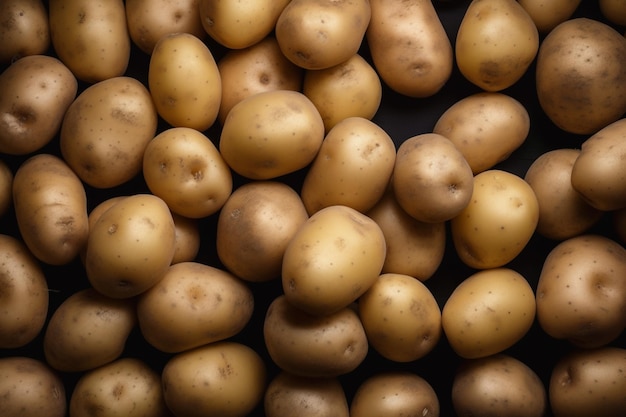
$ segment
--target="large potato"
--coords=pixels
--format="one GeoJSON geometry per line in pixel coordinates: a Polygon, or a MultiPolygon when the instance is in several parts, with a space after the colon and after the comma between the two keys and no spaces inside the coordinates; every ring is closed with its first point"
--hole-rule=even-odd
{"type": "Polygon", "coordinates": [[[0,16],[2,16],[0,23],[0,44],[4,46],[0,50],[0,63],[6,63],[25,56],[43,54],[47,52],[51,43],[48,16],[48,12],[43,0],[5,0],[0,3],[0,16]]]}

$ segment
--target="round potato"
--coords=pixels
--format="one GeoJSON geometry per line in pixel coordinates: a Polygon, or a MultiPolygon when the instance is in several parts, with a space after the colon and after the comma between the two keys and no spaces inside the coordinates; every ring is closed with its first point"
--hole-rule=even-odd
{"type": "Polygon", "coordinates": [[[6,162],[0,159],[0,218],[4,216],[11,208],[12,210],[13,202],[12,191],[14,176],[12,169],[8,166],[6,162]]]}
{"type": "Polygon", "coordinates": [[[626,255],[626,249],[614,240],[598,235],[581,235],[563,241],[551,250],[545,260],[538,280],[536,296],[538,323],[547,334],[557,339],[566,339],[576,346],[587,348],[599,347],[608,344],[619,336],[626,327],[626,255]]]}
{"type": "Polygon", "coordinates": [[[503,266],[517,257],[529,242],[535,231],[538,223],[539,209],[537,198],[529,184],[517,175],[503,170],[491,169],[477,174],[474,178],[473,193],[469,204],[450,222],[452,239],[457,254],[466,265],[478,269],[494,268],[503,266]]]}
{"type": "Polygon", "coordinates": [[[461,357],[471,359],[484,357],[502,352],[516,343],[529,331],[534,321],[536,313],[535,295],[528,281],[519,273],[508,268],[494,268],[476,272],[465,279],[457,286],[446,301],[442,310],[442,325],[445,335],[453,350],[461,357]]]}
{"type": "Polygon", "coordinates": [[[276,178],[304,168],[312,162],[319,150],[325,135],[324,126],[321,116],[312,102],[301,92],[289,90],[272,90],[255,94],[237,103],[229,112],[222,129],[219,142],[219,150],[230,167],[241,176],[256,180],[266,180],[276,178]]]}
{"type": "Polygon", "coordinates": [[[382,196],[387,188],[393,171],[396,158],[396,147],[390,136],[380,127],[366,118],[354,116],[340,121],[328,132],[313,162],[305,174],[300,193],[303,202],[310,215],[326,207],[334,205],[344,205],[364,213],[374,206],[382,196]]]}
{"type": "Polygon", "coordinates": [[[78,86],[77,80],[68,68],[60,61],[52,56],[40,55],[32,55],[21,58],[5,69],[0,75],[0,139],[0,152],[12,155],[26,155],[39,150],[49,143],[59,131],[65,112],[76,97],[78,86]]]}
{"type": "Polygon", "coordinates": [[[209,138],[195,129],[183,127],[165,129],[149,142],[144,150],[142,171],[146,183],[151,192],[165,201],[172,212],[190,218],[198,219],[210,216],[222,208],[232,191],[233,181],[230,169],[217,148],[209,138]]]}
{"type": "Polygon", "coordinates": [[[4,46],[0,51],[0,63],[6,63],[26,56],[43,54],[47,52],[51,44],[48,12],[42,0],[4,0],[0,5],[0,44],[4,46]]]}
{"type": "Polygon", "coordinates": [[[462,154],[450,140],[440,134],[432,133],[425,133],[408,138],[398,148],[392,175],[392,185],[395,197],[401,207],[411,216],[421,222],[436,223],[447,221],[458,215],[468,204],[472,195],[474,184],[472,169],[462,154]]]}
{"type": "Polygon", "coordinates": [[[546,34],[559,24],[571,18],[574,13],[580,4],[582,0],[553,0],[549,1],[537,0],[518,0],[520,4],[529,15],[537,27],[538,31],[542,34],[546,34]]]}

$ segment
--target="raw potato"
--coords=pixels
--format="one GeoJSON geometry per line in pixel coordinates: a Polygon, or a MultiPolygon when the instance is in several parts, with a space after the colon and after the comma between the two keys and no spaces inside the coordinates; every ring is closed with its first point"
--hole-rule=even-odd
{"type": "Polygon", "coordinates": [[[201,241],[199,223],[199,219],[193,219],[182,216],[175,213],[172,213],[175,229],[175,251],[171,264],[195,260],[199,252],[201,241]]]}
{"type": "Polygon", "coordinates": [[[526,141],[530,130],[530,117],[524,105],[511,96],[497,92],[479,92],[458,100],[441,115],[433,128],[433,132],[441,135],[452,141],[468,162],[474,175],[493,167],[497,164],[505,160],[526,141]]]}
{"type": "Polygon", "coordinates": [[[26,345],[35,339],[44,327],[47,318],[49,302],[48,285],[43,271],[37,260],[20,240],[9,235],[0,234],[0,349],[7,349],[18,348],[26,345]]]}
{"type": "Polygon", "coordinates": [[[345,307],[335,312],[320,316],[309,314],[296,307],[283,295],[279,295],[271,303],[267,309],[263,326],[263,333],[266,348],[272,361],[282,370],[298,376],[322,378],[337,377],[354,371],[366,358],[368,351],[368,342],[366,334],[356,311],[351,307],[345,307]]]}
{"type": "Polygon", "coordinates": [[[520,4],[533,20],[538,30],[542,34],[546,34],[559,24],[571,18],[574,13],[580,4],[582,0],[518,0],[520,4]]]}
{"type": "Polygon", "coordinates": [[[228,165],[213,142],[201,132],[188,127],[180,127],[166,129],[153,138],[147,145],[144,152],[142,170],[144,179],[151,192],[165,201],[172,212],[189,218],[198,219],[207,217],[219,211],[231,194],[233,186],[232,174],[228,165]]]}
{"type": "Polygon", "coordinates": [[[276,181],[252,181],[237,188],[223,206],[218,217],[215,242],[218,257],[228,270],[240,278],[250,282],[265,282],[280,278],[284,253],[292,238],[309,217],[302,201],[296,191],[287,184],[276,181]]]}
{"type": "Polygon", "coordinates": [[[376,124],[368,119],[354,116],[346,118],[334,126],[326,135],[318,153],[305,174],[300,193],[303,202],[310,215],[326,207],[333,205],[344,205],[364,213],[374,206],[384,193],[388,186],[393,171],[396,158],[396,150],[394,142],[388,134],[376,124]]]}
{"type": "Polygon", "coordinates": [[[370,218],[348,206],[336,205],[324,208],[312,215],[299,229],[289,243],[284,253],[281,278],[283,291],[287,299],[296,307],[314,315],[332,314],[348,306],[364,293],[378,279],[386,254],[385,240],[381,228],[370,218]]]}
{"type": "Polygon", "coordinates": [[[127,299],[121,300],[113,299],[100,294],[92,288],[87,288],[73,293],[60,304],[52,314],[44,335],[43,344],[43,350],[47,363],[54,369],[64,372],[79,372],[93,369],[106,364],[120,357],[124,350],[128,336],[137,323],[134,300],[127,299]]]}
{"type": "Polygon", "coordinates": [[[149,91],[139,80],[130,77],[122,76],[112,78],[93,84],[81,92],[66,111],[61,128],[59,140],[61,154],[67,163],[85,183],[93,187],[105,189],[121,185],[129,181],[141,172],[143,154],[146,146],[156,133],[158,116],[149,91]]]}
{"type": "Polygon", "coordinates": [[[537,55],[536,64],[536,88],[540,106],[549,119],[558,127],[566,132],[576,134],[592,134],[622,117],[626,111],[626,38],[607,24],[593,19],[581,17],[567,20],[553,29],[542,42],[537,55]]]}
{"type": "Polygon", "coordinates": [[[165,402],[175,416],[195,417],[216,416],[245,417],[263,400],[267,374],[266,366],[259,354],[249,347],[236,342],[223,341],[213,343],[172,356],[165,364],[161,376],[165,402]]]}
{"type": "Polygon", "coordinates": [[[366,33],[366,38],[375,68],[383,82],[393,90],[405,96],[420,98],[430,97],[438,93],[450,78],[453,67],[453,52],[450,40],[431,0],[371,0],[371,20],[366,33]]]}
{"type": "Polygon", "coordinates": [[[20,356],[8,356],[0,358],[0,396],[3,400],[0,404],[0,415],[7,417],[65,417],[67,409],[66,393],[63,381],[60,376],[44,362],[33,358],[20,356]]]}
{"type": "Polygon", "coordinates": [[[4,64],[22,57],[47,53],[51,43],[47,9],[42,0],[4,0],[0,5],[0,44],[4,46],[0,51],[0,63],[4,64]]]}
{"type": "Polygon", "coordinates": [[[350,417],[402,417],[407,416],[440,417],[440,406],[437,394],[429,382],[419,375],[410,372],[400,371],[386,371],[376,373],[366,379],[359,384],[350,404],[350,417]]]}
{"type": "Polygon", "coordinates": [[[68,68],[60,61],[54,57],[43,55],[31,55],[17,60],[3,71],[0,75],[0,128],[0,152],[12,155],[24,155],[36,152],[52,141],[60,129],[65,112],[75,98],[77,93],[78,85],[77,80],[68,68]]]}
{"type": "Polygon", "coordinates": [[[549,382],[549,397],[552,411],[555,417],[584,417],[592,415],[607,417],[622,417],[626,408],[626,375],[624,371],[626,367],[626,349],[617,347],[605,347],[594,349],[576,350],[560,357],[553,368],[549,382]]]}
{"type": "Polygon", "coordinates": [[[312,102],[301,92],[289,90],[273,90],[255,94],[237,103],[231,110],[225,120],[219,140],[219,149],[229,166],[240,175],[249,179],[258,180],[273,179],[305,168],[316,156],[324,138],[324,124],[318,111],[312,102]]]}
{"type": "Polygon", "coordinates": [[[517,175],[503,170],[489,169],[474,176],[474,185],[470,203],[451,221],[451,233],[454,246],[459,257],[468,266],[478,269],[494,268],[503,266],[517,257],[529,242],[535,231],[538,223],[539,209],[537,198],[529,184],[517,175]]]}
{"type": "Polygon", "coordinates": [[[536,296],[538,322],[544,332],[556,339],[566,339],[578,347],[589,348],[602,347],[619,337],[626,327],[626,255],[626,249],[615,241],[604,236],[587,234],[565,240],[551,250],[545,260],[538,280],[536,296]]]}
{"type": "Polygon", "coordinates": [[[580,154],[580,150],[574,149],[556,149],[544,153],[534,160],[528,169],[524,178],[532,188],[537,198],[539,206],[539,217],[536,231],[543,236],[555,240],[564,240],[582,234],[588,230],[601,219],[603,212],[589,205],[572,186],[572,168],[580,154]]]}
{"type": "Polygon", "coordinates": [[[128,32],[124,2],[119,0],[50,0],[48,4],[51,41],[53,47],[60,60],[70,69],[79,80],[89,83],[94,83],[115,77],[122,76],[126,71],[130,60],[131,40],[128,32]]]}
{"type": "Polygon", "coordinates": [[[461,357],[471,359],[484,357],[502,352],[512,346],[524,337],[534,323],[536,306],[535,295],[531,286],[524,276],[509,268],[494,268],[475,272],[461,282],[447,299],[442,310],[442,325],[445,335],[453,350],[461,357]]]}
{"type": "Polygon", "coordinates": [[[112,417],[116,416],[135,417],[163,417],[170,414],[164,402],[160,375],[146,363],[139,359],[127,357],[118,359],[101,367],[83,373],[77,381],[70,398],[69,407],[69,412],[72,417],[92,417],[96,409],[98,417],[112,417]]]}
{"type": "Polygon", "coordinates": [[[0,219],[8,212],[12,209],[13,205],[12,189],[13,185],[14,175],[11,169],[4,160],[0,160],[0,219]]]}
{"type": "Polygon", "coordinates": [[[182,33],[178,32],[165,35],[159,39],[152,52],[148,70],[148,86],[158,113],[171,127],[186,127],[204,131],[211,127],[217,118],[222,95],[221,78],[213,53],[201,39],[189,33],[182,33]]]}
{"type": "Polygon", "coordinates": [[[599,6],[602,14],[606,19],[615,24],[622,26],[626,26],[626,0],[599,0],[599,6]]]}
{"type": "Polygon", "coordinates": [[[17,223],[22,237],[26,245],[36,258],[50,265],[67,265],[76,258],[87,241],[89,232],[86,191],[81,181],[66,163],[60,158],[51,154],[41,153],[30,157],[20,165],[15,174],[13,184],[13,200],[17,223]]]}
{"type": "Polygon", "coordinates": [[[533,369],[518,359],[506,354],[498,354],[487,357],[463,361],[455,373],[452,384],[452,402],[454,409],[459,416],[496,416],[519,417],[544,417],[548,409],[548,395],[542,381],[533,369]]]}
{"type": "Polygon", "coordinates": [[[365,33],[371,18],[371,9],[369,0],[292,0],[286,4],[275,25],[275,36],[284,55],[295,64],[302,68],[310,70],[318,70],[332,67],[346,61],[358,52],[365,37],[365,33]]]}
{"type": "Polygon", "coordinates": [[[458,68],[465,78],[485,91],[501,91],[515,84],[526,72],[535,58],[539,48],[539,34],[534,22],[522,6],[515,0],[473,0],[469,5],[459,27],[456,37],[455,50],[455,56],[458,68]]]}
{"type": "Polygon", "coordinates": [[[434,296],[422,282],[411,276],[399,274],[382,274],[374,284],[359,298],[358,305],[359,316],[365,330],[370,345],[385,358],[395,362],[412,362],[425,356],[433,350],[439,342],[442,333],[441,320],[441,311],[434,296]]]}
{"type": "Polygon", "coordinates": [[[440,223],[451,219],[458,215],[468,204],[472,195],[474,180],[471,168],[458,148],[448,139],[440,134],[432,133],[424,133],[406,139],[398,148],[391,182],[395,197],[401,207],[411,216],[421,222],[434,223],[440,223]]]}

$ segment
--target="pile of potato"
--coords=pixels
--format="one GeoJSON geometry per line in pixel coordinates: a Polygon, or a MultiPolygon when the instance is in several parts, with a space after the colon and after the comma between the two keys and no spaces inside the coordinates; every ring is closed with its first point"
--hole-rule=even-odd
{"type": "Polygon", "coordinates": [[[354,416],[624,416],[626,405],[626,1],[516,0],[431,1],[427,0],[267,0],[245,1],[187,0],[3,0],[0,13],[0,416],[17,416],[354,416]]]}

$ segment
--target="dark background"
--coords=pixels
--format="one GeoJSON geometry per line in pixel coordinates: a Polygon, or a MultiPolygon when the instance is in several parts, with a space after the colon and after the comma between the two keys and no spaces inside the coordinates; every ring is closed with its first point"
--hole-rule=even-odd
{"type": "MultiPolygon", "coordinates": [[[[387,131],[397,145],[411,136],[432,131],[436,121],[445,110],[460,99],[480,90],[465,80],[455,68],[451,78],[439,93],[432,97],[421,99],[404,97],[384,88],[381,108],[372,120],[387,131]]],[[[536,157],[548,150],[568,147],[577,149],[586,137],[566,133],[554,126],[541,111],[536,96],[534,82],[534,65],[513,87],[501,92],[511,95],[525,105],[531,117],[531,129],[526,142],[505,161],[496,167],[523,176],[536,157]]],[[[424,358],[410,363],[399,364],[383,359],[372,348],[364,363],[352,373],[340,377],[349,401],[362,380],[378,371],[395,370],[410,370],[426,379],[439,395],[442,416],[454,416],[450,399],[452,380],[460,360],[451,350],[444,337],[436,348],[424,358]]],[[[519,359],[531,367],[547,385],[552,368],[557,360],[572,347],[568,343],[551,339],[536,324],[523,339],[505,352],[519,359]]],[[[271,361],[265,349],[262,332],[264,313],[268,305],[282,290],[278,281],[251,285],[255,295],[255,314],[246,329],[232,339],[250,345],[265,359],[271,376],[279,371],[271,361]]],[[[81,262],[77,260],[69,265],[58,267],[43,266],[50,286],[50,315],[62,301],[77,290],[89,286],[81,262]]],[[[426,282],[441,306],[458,283],[475,271],[463,265],[449,242],[444,260],[434,276],[426,282]]],[[[557,242],[535,235],[522,253],[507,266],[523,274],[535,289],[545,256],[557,242]]],[[[124,356],[139,357],[159,371],[170,356],[156,350],[146,343],[137,328],[129,338],[124,356]]],[[[453,45],[457,30],[469,2],[456,0],[440,1],[434,0],[435,7],[453,45]]],[[[200,221],[202,244],[197,260],[210,265],[221,267],[215,251],[214,242],[216,215],[200,221]]],[[[89,210],[108,197],[148,191],[140,175],[124,185],[106,190],[98,190],[87,187],[89,210]]],[[[146,82],[149,57],[134,47],[127,74],[146,82]]],[[[44,360],[41,345],[43,333],[24,348],[0,351],[0,356],[24,355],[44,360]]],[[[610,24],[601,14],[595,0],[585,0],[573,17],[586,16],[610,24]]],[[[19,236],[13,211],[0,218],[0,233],[19,236]]],[[[595,232],[617,239],[611,223],[611,218],[608,214],[589,232],[595,232]]],[[[298,189],[303,176],[302,170],[281,179],[298,189]]],[[[79,374],[62,374],[66,384],[68,400],[79,374]]],[[[28,156],[17,157],[0,155],[14,171],[28,156]]],[[[226,50],[208,39],[209,46],[217,60],[226,50]]],[[[56,139],[40,151],[60,155],[56,139]]],[[[205,133],[217,144],[220,126],[216,125],[205,133]]],[[[626,347],[626,336],[622,335],[613,345],[626,347]]],[[[359,52],[369,60],[367,46],[365,42],[359,52]]],[[[235,176],[235,187],[247,180],[235,176]]],[[[262,415],[262,405],[253,414],[262,415]]],[[[623,34],[626,29],[611,25],[623,34]]],[[[169,127],[161,121],[160,130],[169,127]]]]}

